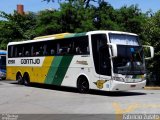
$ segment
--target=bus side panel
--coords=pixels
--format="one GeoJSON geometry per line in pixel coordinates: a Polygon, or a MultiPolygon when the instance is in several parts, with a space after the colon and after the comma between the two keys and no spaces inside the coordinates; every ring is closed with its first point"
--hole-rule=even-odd
{"type": "Polygon", "coordinates": [[[31,76],[32,74],[31,78],[31,82],[38,83],[45,83],[45,80],[47,76],[49,70],[53,60],[56,58],[54,57],[45,57],[43,64],[41,67],[32,67],[32,69],[30,71],[31,76]]]}
{"type": "Polygon", "coordinates": [[[10,80],[16,80],[16,73],[15,75],[16,69],[18,67],[8,66],[7,67],[7,76],[6,74],[7,78],[5,79],[10,80]]]}
{"type": "MultiPolygon", "coordinates": [[[[87,77],[90,87],[90,89],[104,90],[108,90],[110,88],[106,88],[106,84],[110,84],[108,83],[110,82],[105,80],[107,79],[99,78],[101,76],[97,75],[96,77],[94,68],[92,64],[93,64],[91,60],[90,55],[75,55],[74,57],[72,56],[52,56],[44,57],[43,63],[41,65],[37,66],[26,64],[28,65],[22,66],[24,65],[18,65],[22,63],[16,63],[15,65],[7,67],[7,79],[14,80],[16,80],[16,75],[19,71],[20,72],[22,76],[23,76],[26,71],[28,73],[30,78],[30,82],[46,84],[51,84],[55,85],[64,86],[77,87],[77,80],[80,75],[83,75],[87,77]]],[[[16,58],[15,61],[19,61],[16,59],[23,59],[21,58],[16,58]]],[[[40,59],[41,61],[43,57],[39,57],[40,59]]]]}
{"type": "MultiPolygon", "coordinates": [[[[28,73],[30,78],[30,82],[40,83],[44,83],[45,79],[47,75],[52,62],[54,59],[54,57],[46,57],[45,56],[44,61],[41,59],[39,59],[43,61],[42,64],[43,65],[38,66],[30,65],[28,64],[24,66],[22,65],[20,66],[18,65],[22,63],[17,63],[15,65],[9,66],[7,64],[7,79],[12,80],[16,80],[16,75],[19,71],[21,74],[23,78],[24,73],[26,72],[28,73]]],[[[17,59],[19,59],[21,58],[15,59],[16,63],[17,61],[22,61],[17,59]]]]}
{"type": "Polygon", "coordinates": [[[80,75],[84,75],[88,80],[90,89],[100,90],[105,91],[109,91],[110,85],[110,77],[105,77],[105,76],[103,77],[99,75],[96,75],[95,72],[92,61],[91,60],[90,56],[83,57],[83,55],[77,55],[79,56],[74,56],[72,61],[67,71],[65,77],[64,75],[64,80],[63,80],[61,85],[64,86],[77,87],[77,80],[80,75]]]}
{"type": "Polygon", "coordinates": [[[83,75],[87,77],[89,83],[90,81],[91,70],[90,66],[91,68],[90,56],[88,55],[75,55],[72,60],[69,66],[65,76],[64,75],[64,80],[63,80],[61,85],[64,86],[77,87],[77,80],[80,75],[83,75]],[[82,56],[86,56],[84,57],[82,56]]]}
{"type": "MultiPolygon", "coordinates": [[[[16,80],[16,75],[19,71],[21,74],[23,78],[24,73],[26,72],[28,73],[30,78],[30,82],[39,83],[52,84],[57,85],[61,85],[62,82],[70,64],[72,60],[73,56],[57,56],[53,57],[49,56],[44,58],[43,57],[39,57],[41,61],[41,65],[35,65],[27,64],[23,65],[21,62],[22,59],[31,59],[31,58],[11,58],[16,62],[14,64],[10,65],[7,66],[7,79],[14,80],[16,80]]],[[[32,59],[36,59],[37,58],[33,58],[32,59]]]]}
{"type": "Polygon", "coordinates": [[[45,80],[45,83],[48,84],[59,85],[59,87],[62,83],[62,81],[63,81],[67,71],[72,60],[73,56],[56,56],[52,63],[52,64],[48,72],[47,76],[45,80]]]}

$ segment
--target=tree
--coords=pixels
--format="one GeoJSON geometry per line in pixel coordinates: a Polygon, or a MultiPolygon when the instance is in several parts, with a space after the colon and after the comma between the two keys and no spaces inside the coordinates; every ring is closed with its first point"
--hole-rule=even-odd
{"type": "Polygon", "coordinates": [[[93,23],[94,16],[92,15],[94,15],[94,11],[93,7],[91,7],[85,8],[81,2],[77,1],[78,2],[70,3],[65,3],[61,4],[60,9],[62,10],[60,11],[61,17],[61,25],[64,32],[83,32],[91,30],[94,30],[95,29],[93,23]]]}
{"type": "MultiPolygon", "coordinates": [[[[91,2],[96,2],[100,3],[101,1],[105,1],[103,0],[57,0],[57,2],[59,2],[63,1],[64,3],[64,1],[71,2],[78,2],[76,1],[83,3],[85,6],[85,8],[89,7],[91,2]]],[[[44,1],[51,2],[55,2],[55,0],[42,0],[44,1]]]]}
{"type": "Polygon", "coordinates": [[[98,7],[95,8],[95,14],[94,12],[95,19],[94,17],[94,22],[97,29],[112,30],[120,30],[119,24],[117,24],[116,19],[117,19],[116,17],[117,13],[114,9],[109,3],[103,1],[101,2],[100,2],[98,7]]]}
{"type": "Polygon", "coordinates": [[[116,22],[121,26],[123,31],[131,32],[136,33],[140,35],[139,33],[140,33],[144,30],[142,30],[143,28],[142,27],[145,22],[145,19],[146,17],[141,11],[138,7],[137,5],[132,5],[128,7],[124,6],[122,7],[118,10],[117,11],[118,15],[117,13],[116,19],[117,18],[116,22]]]}
{"type": "MultiPolygon", "coordinates": [[[[152,13],[152,16],[146,19],[146,23],[144,27],[143,25],[143,32],[140,34],[144,34],[143,35],[145,39],[145,44],[150,45],[152,45],[154,48],[155,53],[154,56],[153,60],[149,61],[148,62],[148,67],[149,71],[153,71],[151,72],[156,75],[157,78],[156,78],[158,81],[160,81],[160,77],[159,79],[160,73],[160,61],[159,63],[160,57],[160,50],[159,45],[160,47],[160,40],[159,42],[160,36],[160,11],[159,11],[153,15],[152,13]]],[[[160,83],[158,82],[158,83],[159,85],[160,83]]]]}
{"type": "Polygon", "coordinates": [[[0,24],[0,31],[4,31],[2,32],[0,32],[0,42],[1,46],[0,47],[5,49],[6,48],[6,44],[9,42],[14,41],[18,41],[22,40],[31,39],[35,36],[34,29],[36,22],[35,15],[33,13],[29,13],[25,15],[20,15],[16,12],[13,13],[15,14],[7,14],[4,12],[0,12],[0,17],[7,19],[5,21],[1,21],[0,24]]]}
{"type": "Polygon", "coordinates": [[[46,35],[60,33],[62,32],[61,27],[60,20],[61,22],[60,16],[60,12],[56,10],[46,10],[38,12],[36,18],[37,18],[36,21],[36,26],[35,31],[37,36],[46,35]]]}
{"type": "Polygon", "coordinates": [[[92,6],[87,8],[84,7],[83,3],[82,3],[78,1],[73,1],[75,2],[61,3],[60,5],[60,9],[58,10],[48,10],[42,11],[37,14],[37,24],[36,31],[37,35],[44,35],[60,33],[67,32],[73,33],[74,32],[82,32],[91,30],[95,30],[93,22],[94,16],[94,12],[95,12],[92,6]]]}

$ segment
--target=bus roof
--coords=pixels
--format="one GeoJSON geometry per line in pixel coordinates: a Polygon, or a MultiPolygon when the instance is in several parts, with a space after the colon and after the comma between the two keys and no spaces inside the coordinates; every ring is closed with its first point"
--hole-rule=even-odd
{"type": "Polygon", "coordinates": [[[59,34],[48,35],[36,37],[32,40],[35,40],[48,38],[64,38],[65,35],[68,35],[72,33],[61,33],[59,34]]]}
{"type": "Polygon", "coordinates": [[[86,34],[86,32],[82,33],[63,33],[50,35],[42,36],[34,38],[33,40],[41,40],[41,39],[45,40],[46,39],[47,41],[47,38],[52,39],[57,39],[68,38],[81,36],[85,36],[86,34]]]}
{"type": "Polygon", "coordinates": [[[0,55],[6,55],[7,53],[8,52],[4,50],[0,50],[0,55]]]}
{"type": "Polygon", "coordinates": [[[125,34],[137,36],[137,34],[126,32],[116,31],[102,30],[98,30],[96,31],[92,31],[80,33],[64,33],[49,35],[44,36],[36,37],[32,40],[23,41],[15,42],[11,42],[7,45],[21,44],[26,43],[30,43],[39,41],[52,40],[66,38],[70,38],[75,37],[84,36],[92,34],[96,34],[105,33],[103,34],[110,33],[125,34]]]}
{"type": "Polygon", "coordinates": [[[97,31],[91,31],[87,32],[87,35],[92,34],[97,34],[104,33],[108,33],[121,34],[126,34],[130,35],[139,36],[137,34],[126,32],[119,31],[115,31],[103,30],[99,30],[97,31]]]}

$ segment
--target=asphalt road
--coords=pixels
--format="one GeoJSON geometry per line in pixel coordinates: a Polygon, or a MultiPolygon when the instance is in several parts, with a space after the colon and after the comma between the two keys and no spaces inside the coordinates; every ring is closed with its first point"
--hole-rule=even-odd
{"type": "Polygon", "coordinates": [[[0,81],[0,114],[4,115],[5,114],[78,114],[76,115],[85,114],[100,114],[98,115],[103,114],[101,117],[106,114],[112,114],[116,115],[121,114],[159,114],[160,112],[160,90],[139,90],[123,92],[107,92],[91,91],[90,93],[86,94],[81,94],[76,91],[76,89],[60,87],[52,86],[37,85],[33,85],[30,87],[23,86],[19,85],[14,82],[6,81],[0,81]]]}

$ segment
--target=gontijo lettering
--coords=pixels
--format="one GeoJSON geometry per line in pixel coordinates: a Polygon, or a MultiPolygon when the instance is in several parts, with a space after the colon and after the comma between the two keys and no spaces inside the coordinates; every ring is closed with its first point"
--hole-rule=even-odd
{"type": "Polygon", "coordinates": [[[21,64],[40,64],[40,59],[21,59],[21,64]]]}

